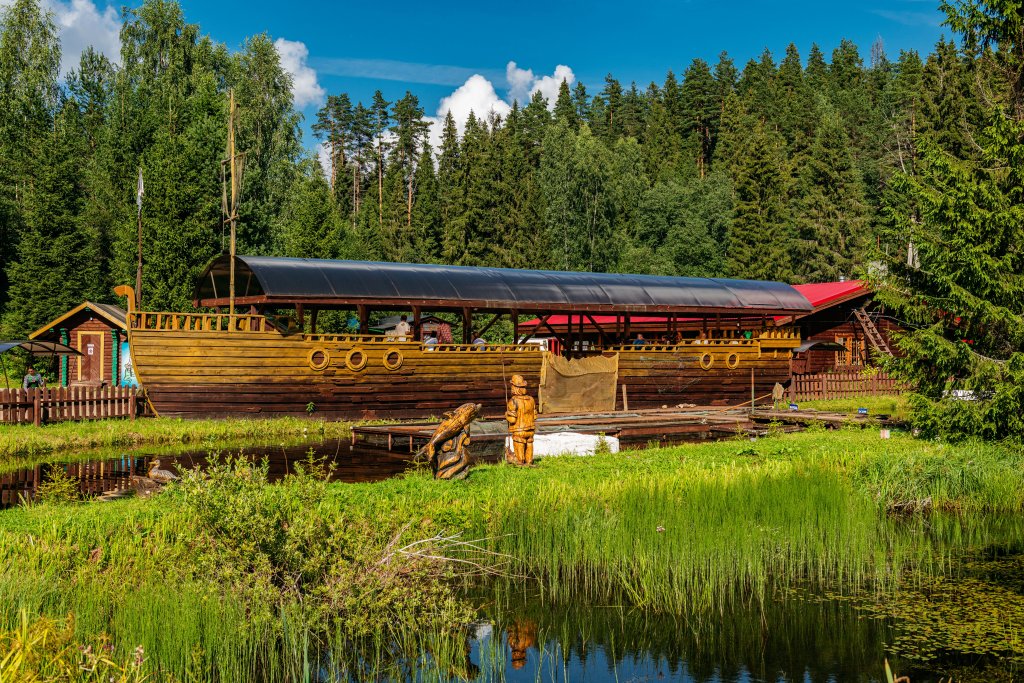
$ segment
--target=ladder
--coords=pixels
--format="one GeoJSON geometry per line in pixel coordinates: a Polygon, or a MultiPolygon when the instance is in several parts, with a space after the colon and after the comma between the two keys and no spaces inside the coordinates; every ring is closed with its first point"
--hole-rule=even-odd
{"type": "Polygon", "coordinates": [[[886,341],[869,316],[864,307],[854,309],[854,314],[857,320],[874,350],[885,355],[892,356],[892,352],[886,341]]]}

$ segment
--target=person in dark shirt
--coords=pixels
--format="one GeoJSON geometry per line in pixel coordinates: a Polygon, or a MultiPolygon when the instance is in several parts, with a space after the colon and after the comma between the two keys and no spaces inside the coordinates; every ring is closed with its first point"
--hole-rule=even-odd
{"type": "Polygon", "coordinates": [[[632,343],[635,346],[640,346],[647,345],[647,342],[644,337],[642,333],[637,333],[636,337],[632,343]]]}

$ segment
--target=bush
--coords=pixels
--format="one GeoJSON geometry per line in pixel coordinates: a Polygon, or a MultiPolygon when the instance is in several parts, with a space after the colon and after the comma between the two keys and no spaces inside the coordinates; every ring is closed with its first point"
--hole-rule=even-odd
{"type": "Polygon", "coordinates": [[[42,503],[57,504],[75,502],[80,499],[80,488],[78,479],[70,475],[62,468],[56,466],[49,470],[45,480],[39,484],[37,491],[37,500],[42,503]]]}

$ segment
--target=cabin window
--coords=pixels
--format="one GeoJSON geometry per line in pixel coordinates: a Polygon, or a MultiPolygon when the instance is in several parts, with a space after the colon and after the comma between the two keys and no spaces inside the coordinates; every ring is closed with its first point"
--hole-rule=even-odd
{"type": "Polygon", "coordinates": [[[864,341],[851,336],[838,336],[834,339],[837,343],[844,347],[844,350],[836,352],[836,366],[860,366],[864,364],[865,358],[865,352],[864,341]]]}

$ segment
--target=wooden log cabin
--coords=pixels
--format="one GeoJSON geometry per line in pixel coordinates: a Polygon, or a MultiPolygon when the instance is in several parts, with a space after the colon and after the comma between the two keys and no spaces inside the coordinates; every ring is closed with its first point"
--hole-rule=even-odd
{"type": "MultiPolygon", "coordinates": [[[[776,316],[798,316],[812,311],[809,302],[790,285],[775,282],[567,272],[243,256],[235,257],[235,307],[246,312],[228,312],[231,261],[223,255],[208,266],[199,279],[194,304],[218,312],[190,314],[128,310],[127,321],[134,367],[154,409],[161,415],[191,416],[309,414],[331,418],[402,418],[436,416],[466,401],[483,403],[485,416],[503,413],[508,379],[514,374],[524,375],[545,406],[545,394],[577,395],[580,405],[600,409],[657,407],[685,403],[736,405],[770,393],[774,383],[789,379],[792,350],[801,344],[798,329],[774,324],[776,316]],[[427,313],[456,314],[461,319],[462,343],[428,345],[417,335],[427,313]],[[408,312],[415,335],[406,341],[368,333],[373,312],[408,312]],[[632,318],[658,318],[666,334],[679,333],[669,341],[644,346],[632,344],[632,318]],[[330,335],[317,324],[321,311],[348,310],[359,320],[359,332],[330,335]],[[510,321],[511,343],[472,344],[470,329],[485,335],[500,318],[510,321]],[[559,337],[568,366],[527,340],[540,331],[559,337]],[[549,321],[556,315],[585,318],[594,325],[592,344],[571,324],[559,333],[549,321]],[[520,322],[533,315],[533,325],[520,322]]],[[[128,286],[118,290],[132,300],[128,286]]]]}
{"type": "Polygon", "coordinates": [[[794,350],[793,374],[797,375],[861,369],[876,364],[882,357],[898,353],[894,337],[904,329],[884,309],[873,302],[871,289],[865,282],[858,280],[847,281],[793,285],[812,305],[811,312],[801,315],[780,317],[779,324],[790,324],[799,328],[802,344],[794,350]]]}
{"type": "Polygon", "coordinates": [[[79,305],[41,327],[28,336],[32,340],[60,343],[79,351],[81,355],[72,357],[65,356],[60,359],[59,382],[61,386],[119,386],[123,384],[122,379],[123,370],[127,364],[127,313],[117,305],[85,301],[79,305]]]}

